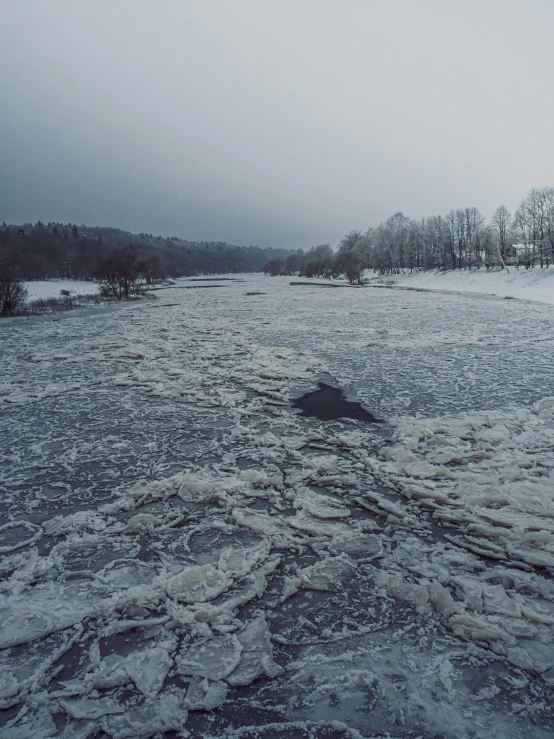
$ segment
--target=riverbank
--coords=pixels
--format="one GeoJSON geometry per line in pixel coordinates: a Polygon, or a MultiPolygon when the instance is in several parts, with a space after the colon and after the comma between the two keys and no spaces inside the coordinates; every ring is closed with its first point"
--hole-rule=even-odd
{"type": "Polygon", "coordinates": [[[510,267],[506,270],[487,270],[483,268],[476,270],[434,271],[406,271],[397,275],[380,276],[370,271],[366,271],[365,278],[370,284],[389,284],[394,286],[430,290],[442,290],[458,292],[469,292],[525,299],[554,305],[554,267],[529,269],[510,267]]]}

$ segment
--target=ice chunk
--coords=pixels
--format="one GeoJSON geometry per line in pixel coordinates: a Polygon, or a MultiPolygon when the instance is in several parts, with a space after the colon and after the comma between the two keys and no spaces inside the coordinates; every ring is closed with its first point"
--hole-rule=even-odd
{"type": "Polygon", "coordinates": [[[243,648],[240,661],[234,672],[226,679],[231,686],[240,686],[249,685],[259,676],[263,674],[274,677],[283,669],[273,661],[273,654],[270,633],[265,620],[265,616],[261,615],[243,628],[237,636],[243,648]]]}
{"type": "Polygon", "coordinates": [[[420,478],[433,478],[439,476],[444,476],[447,472],[446,468],[440,466],[436,466],[420,459],[417,455],[399,445],[389,447],[382,447],[379,454],[388,461],[396,463],[402,472],[409,477],[420,478]]]}
{"type": "Polygon", "coordinates": [[[248,508],[236,509],[233,512],[233,517],[239,524],[247,527],[260,534],[267,535],[278,535],[283,533],[284,523],[281,517],[277,516],[270,516],[248,508]]]}
{"type": "Polygon", "coordinates": [[[391,596],[403,602],[407,602],[414,606],[418,613],[423,613],[429,610],[429,592],[426,585],[413,584],[404,580],[400,574],[396,573],[381,571],[375,571],[374,577],[377,584],[384,586],[391,596]]]}
{"type": "Polygon", "coordinates": [[[187,691],[185,704],[188,710],[203,710],[210,711],[224,704],[229,690],[229,686],[222,682],[215,682],[209,683],[207,679],[201,681],[195,678],[190,683],[187,691]]]}
{"type": "Polygon", "coordinates": [[[101,600],[100,596],[91,590],[89,581],[74,581],[68,584],[50,583],[36,586],[31,590],[20,595],[14,595],[0,598],[0,649],[24,643],[66,628],[93,614],[101,600]]]}
{"type": "MultiPolygon", "coordinates": [[[[267,433],[259,437],[257,442],[263,446],[269,446],[267,447],[276,446],[281,446],[282,442],[276,435],[270,432],[265,432],[267,433]]],[[[284,397],[281,399],[285,399],[284,397]]]]}
{"type": "Polygon", "coordinates": [[[472,700],[479,701],[489,700],[493,698],[501,692],[501,689],[497,685],[493,684],[494,685],[488,685],[482,688],[475,694],[471,695],[472,700]]]}
{"type": "Polygon", "coordinates": [[[174,478],[178,487],[178,495],[185,501],[197,502],[214,498],[223,498],[245,487],[244,481],[233,478],[224,478],[216,479],[204,478],[194,474],[188,473],[174,478]]]}
{"type": "Polygon", "coordinates": [[[167,649],[161,646],[157,646],[134,652],[126,656],[115,654],[108,655],[101,661],[96,670],[85,676],[83,684],[86,690],[95,689],[105,689],[127,684],[132,680],[140,691],[148,698],[155,697],[161,689],[173,661],[167,649]]]}
{"type": "Polygon", "coordinates": [[[355,562],[344,555],[340,555],[336,557],[329,557],[321,561],[302,569],[297,569],[297,573],[304,587],[309,589],[326,591],[329,590],[334,590],[339,586],[341,581],[347,578],[351,578],[356,566],[355,562]]]}
{"type": "Polygon", "coordinates": [[[19,689],[19,682],[11,670],[9,670],[7,664],[0,664],[0,704],[5,708],[4,702],[16,695],[19,689]]]}
{"type": "Polygon", "coordinates": [[[492,646],[497,645],[500,650],[504,651],[506,646],[511,647],[516,646],[517,641],[513,635],[509,633],[499,625],[492,622],[485,618],[479,617],[475,614],[460,613],[452,615],[449,620],[449,624],[453,632],[456,636],[460,636],[471,639],[472,641],[489,643],[492,646]]]}
{"type": "Polygon", "coordinates": [[[348,535],[336,537],[332,542],[331,547],[334,552],[339,552],[363,558],[381,557],[383,553],[383,543],[382,538],[376,535],[352,532],[348,535]]]}
{"type": "Polygon", "coordinates": [[[268,474],[267,472],[253,469],[242,470],[240,474],[240,478],[248,482],[255,487],[274,487],[281,488],[283,481],[282,474],[278,471],[272,474],[268,474]]]}
{"type": "Polygon", "coordinates": [[[84,683],[86,689],[106,689],[123,685],[129,682],[130,678],[125,666],[125,659],[121,655],[115,654],[110,654],[105,657],[94,672],[85,676],[84,683]]]}
{"type": "Polygon", "coordinates": [[[283,585],[280,597],[280,601],[282,602],[296,593],[297,593],[301,586],[302,582],[301,578],[297,576],[295,577],[290,577],[286,576],[283,581],[283,585]]]}
{"type": "Polygon", "coordinates": [[[514,665],[523,669],[533,669],[533,662],[528,654],[525,649],[518,647],[512,647],[507,650],[507,658],[510,663],[514,665]]]}
{"type": "Polygon", "coordinates": [[[435,580],[428,584],[429,600],[434,610],[443,618],[447,618],[454,614],[460,613],[464,608],[454,600],[447,589],[442,586],[437,580],[435,580]]]}
{"type": "Polygon", "coordinates": [[[153,701],[146,702],[141,706],[136,706],[128,709],[124,715],[119,716],[104,716],[100,722],[101,728],[114,739],[134,739],[140,737],[149,737],[159,733],[182,730],[188,717],[188,713],[184,705],[184,696],[182,691],[175,690],[170,693],[163,694],[153,701]]]}
{"type": "Polygon", "coordinates": [[[106,529],[106,523],[103,517],[99,513],[91,511],[76,511],[78,512],[65,516],[57,516],[51,519],[44,524],[44,532],[48,535],[56,537],[75,533],[80,531],[101,532],[106,529]]]}
{"type": "Polygon", "coordinates": [[[105,715],[123,713],[124,709],[109,697],[97,699],[85,698],[77,700],[70,699],[61,700],[60,704],[69,715],[77,719],[97,719],[105,715]]]}
{"type": "Polygon", "coordinates": [[[161,520],[152,514],[144,513],[140,513],[130,518],[123,530],[127,533],[139,533],[144,531],[148,532],[152,532],[155,528],[161,524],[161,520]]]}
{"type": "Polygon", "coordinates": [[[4,557],[0,563],[0,576],[11,572],[10,578],[0,581],[0,592],[7,593],[21,593],[25,589],[25,585],[34,581],[41,575],[50,570],[54,565],[53,557],[39,557],[37,548],[32,550],[4,557]]]}
{"type": "Polygon", "coordinates": [[[51,712],[48,707],[40,707],[38,711],[24,717],[23,722],[15,726],[9,726],[4,728],[0,728],[0,739],[44,739],[57,736],[57,728],[52,718],[51,712]]]}
{"type": "Polygon", "coordinates": [[[295,502],[295,507],[304,509],[309,514],[314,517],[323,519],[344,518],[351,516],[350,510],[344,506],[337,500],[329,496],[318,494],[311,491],[306,487],[298,492],[295,502]]]}
{"type": "Polygon", "coordinates": [[[271,547],[269,543],[263,542],[247,548],[237,549],[228,548],[224,550],[220,556],[218,564],[219,569],[236,577],[243,577],[250,573],[253,568],[261,561],[265,560],[269,554],[271,547]]]}
{"type": "Polygon", "coordinates": [[[322,520],[302,512],[298,512],[295,516],[287,519],[287,523],[293,528],[314,536],[332,537],[339,536],[346,533],[348,529],[346,525],[336,522],[322,520]]]}
{"type": "Polygon", "coordinates": [[[177,670],[183,674],[209,678],[216,681],[227,677],[238,666],[244,647],[235,635],[226,635],[184,647],[181,653],[177,658],[177,670]]]}
{"type": "Polygon", "coordinates": [[[162,647],[155,647],[141,651],[138,651],[126,656],[124,664],[126,671],[137,687],[146,697],[150,698],[154,697],[158,694],[173,663],[168,651],[162,647]]]}
{"type": "Polygon", "coordinates": [[[156,569],[148,564],[138,561],[130,563],[122,563],[117,561],[111,564],[99,574],[99,579],[109,583],[112,587],[125,589],[150,584],[157,574],[156,569]]]}
{"type": "Polygon", "coordinates": [[[92,720],[85,723],[81,721],[68,721],[62,734],[60,735],[62,739],[88,739],[94,736],[98,729],[96,721],[92,720]]]}
{"type": "Polygon", "coordinates": [[[166,590],[169,596],[177,600],[192,603],[209,601],[221,594],[227,588],[227,578],[225,574],[210,564],[196,566],[192,566],[169,578],[166,585],[166,590]]]}
{"type": "Polygon", "coordinates": [[[554,668],[554,644],[546,644],[535,641],[521,641],[520,646],[509,649],[507,653],[508,661],[517,666],[526,669],[532,669],[542,673],[554,668]]]}

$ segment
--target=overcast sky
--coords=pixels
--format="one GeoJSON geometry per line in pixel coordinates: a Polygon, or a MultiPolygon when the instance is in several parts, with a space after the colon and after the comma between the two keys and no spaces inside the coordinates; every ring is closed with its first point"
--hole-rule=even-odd
{"type": "Polygon", "coordinates": [[[134,231],[237,243],[297,247],[338,240],[350,229],[376,225],[398,210],[417,218],[475,204],[488,218],[502,202],[513,210],[529,188],[554,184],[553,0],[4,0],[0,25],[0,222],[57,221],[116,226],[134,231]]]}

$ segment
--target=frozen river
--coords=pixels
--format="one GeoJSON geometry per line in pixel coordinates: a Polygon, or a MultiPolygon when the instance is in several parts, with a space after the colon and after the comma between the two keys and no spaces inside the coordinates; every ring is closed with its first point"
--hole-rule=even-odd
{"type": "Polygon", "coordinates": [[[541,738],[553,736],[554,641],[554,306],[513,300],[380,289],[322,288],[290,284],[288,279],[247,275],[212,281],[183,280],[154,294],[157,299],[49,318],[7,320],[0,324],[0,489],[0,738],[11,739],[130,737],[304,737],[541,738]],[[300,415],[289,403],[324,380],[338,387],[385,423],[377,425],[349,419],[324,422],[300,415]]]}

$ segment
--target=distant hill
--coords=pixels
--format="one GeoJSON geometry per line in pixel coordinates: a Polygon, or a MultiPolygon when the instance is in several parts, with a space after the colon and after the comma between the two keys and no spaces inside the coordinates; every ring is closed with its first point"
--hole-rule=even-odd
{"type": "Polygon", "coordinates": [[[231,245],[224,242],[194,242],[175,237],[167,238],[146,233],[134,234],[115,228],[56,223],[9,225],[4,223],[0,229],[0,271],[8,270],[16,276],[26,280],[59,278],[82,279],[94,279],[97,275],[102,261],[116,248],[133,244],[144,263],[148,265],[153,275],[173,277],[202,274],[228,273],[261,271],[268,261],[289,256],[290,251],[283,249],[231,245]]]}

